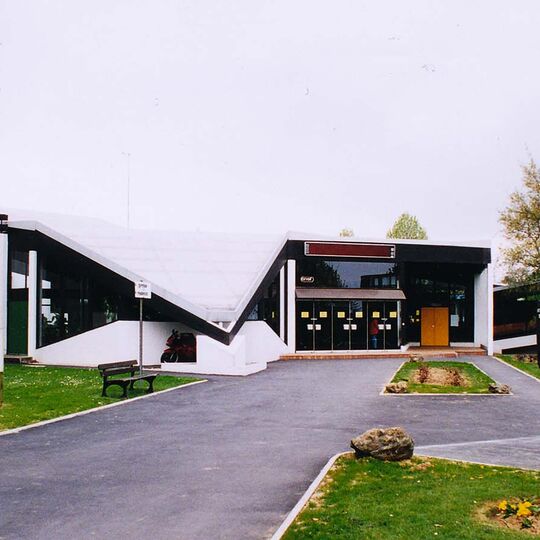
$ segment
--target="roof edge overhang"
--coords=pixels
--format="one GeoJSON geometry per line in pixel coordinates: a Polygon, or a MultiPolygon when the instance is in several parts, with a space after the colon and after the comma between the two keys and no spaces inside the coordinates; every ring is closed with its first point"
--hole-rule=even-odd
{"type": "Polygon", "coordinates": [[[218,329],[223,332],[227,332],[222,327],[212,321],[208,310],[194,304],[156,285],[146,278],[123,267],[66,236],[38,221],[16,221],[8,223],[10,228],[27,230],[38,232],[54,240],[126,279],[133,282],[141,280],[150,281],[152,285],[152,292],[164,300],[193,315],[218,329]]]}

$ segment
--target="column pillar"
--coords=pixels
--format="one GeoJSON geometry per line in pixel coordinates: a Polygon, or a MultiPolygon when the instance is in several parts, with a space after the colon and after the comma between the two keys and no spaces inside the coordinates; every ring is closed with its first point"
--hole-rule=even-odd
{"type": "Polygon", "coordinates": [[[37,308],[38,300],[37,296],[38,288],[38,278],[37,255],[36,251],[30,250],[29,255],[28,293],[28,347],[27,354],[31,357],[35,357],[36,350],[37,330],[37,308]]]}
{"type": "Polygon", "coordinates": [[[0,406],[2,406],[3,400],[3,386],[4,358],[7,348],[7,304],[8,282],[8,245],[7,222],[8,216],[4,214],[0,214],[0,406]]]}
{"type": "Polygon", "coordinates": [[[493,337],[494,315],[494,298],[493,294],[494,286],[494,281],[493,264],[489,263],[487,269],[488,274],[487,277],[487,328],[487,351],[488,355],[493,355],[493,337]]]}
{"type": "Polygon", "coordinates": [[[489,354],[493,354],[493,278],[492,265],[489,263],[483,271],[475,276],[474,283],[474,340],[475,346],[484,346],[489,354]]]}
{"type": "Polygon", "coordinates": [[[291,259],[287,261],[287,339],[288,351],[292,353],[296,352],[296,299],[295,295],[296,283],[296,261],[291,259]]]}
{"type": "Polygon", "coordinates": [[[285,267],[282,267],[279,274],[279,335],[282,340],[285,341],[285,322],[286,318],[285,305],[285,296],[286,290],[285,285],[285,267]]]}

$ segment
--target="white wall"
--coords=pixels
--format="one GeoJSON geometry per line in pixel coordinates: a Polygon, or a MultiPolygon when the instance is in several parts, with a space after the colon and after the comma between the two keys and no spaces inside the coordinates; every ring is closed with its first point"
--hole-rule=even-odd
{"type": "Polygon", "coordinates": [[[484,271],[475,276],[474,285],[475,306],[474,325],[474,336],[475,346],[484,346],[487,350],[488,354],[493,354],[493,283],[492,266],[490,263],[484,271]]]}
{"type": "Polygon", "coordinates": [[[288,260],[287,263],[287,336],[288,352],[292,353],[296,352],[296,272],[296,260],[288,260]]]}
{"type": "MultiPolygon", "coordinates": [[[[36,349],[35,359],[42,363],[54,365],[93,366],[103,363],[138,359],[139,343],[138,321],[117,321],[50,345],[36,349]]],[[[182,325],[176,323],[144,322],[143,345],[143,360],[145,365],[159,364],[161,355],[166,346],[165,342],[173,327],[182,332],[191,331],[182,325]]]]}
{"type": "Polygon", "coordinates": [[[500,353],[504,350],[523,347],[529,347],[537,345],[537,338],[535,333],[531,335],[523,336],[518,337],[495,340],[493,343],[493,348],[495,353],[500,353]]]}
{"type": "MultiPolygon", "coordinates": [[[[162,370],[190,373],[235,375],[247,375],[265,369],[268,362],[276,360],[288,349],[283,342],[264,321],[246,321],[229,347],[207,336],[196,334],[197,346],[197,363],[170,363],[162,364],[162,370]]],[[[107,325],[41,348],[36,349],[35,359],[44,364],[94,367],[103,363],[138,359],[138,321],[117,321],[107,325]]],[[[192,332],[189,328],[177,323],[144,322],[143,357],[144,365],[159,365],[162,352],[166,347],[165,343],[173,327],[182,332],[192,332]]]]}
{"type": "Polygon", "coordinates": [[[287,346],[264,321],[246,321],[241,328],[229,347],[207,336],[197,335],[197,363],[162,364],[162,369],[186,373],[218,374],[229,375],[248,375],[266,369],[268,362],[278,360],[281,354],[287,353],[287,346]]]}
{"type": "Polygon", "coordinates": [[[278,360],[281,355],[287,353],[287,346],[273,330],[263,321],[247,321],[240,330],[238,335],[244,336],[246,341],[246,359],[247,363],[256,362],[270,362],[278,360]]]}

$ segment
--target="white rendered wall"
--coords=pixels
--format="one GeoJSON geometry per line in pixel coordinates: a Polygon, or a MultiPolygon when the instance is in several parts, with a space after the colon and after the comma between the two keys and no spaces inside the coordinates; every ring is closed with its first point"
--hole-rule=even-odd
{"type": "Polygon", "coordinates": [[[481,273],[475,276],[474,285],[475,302],[474,329],[474,336],[475,346],[484,346],[489,355],[493,354],[493,283],[492,266],[490,263],[481,273]]]}
{"type": "Polygon", "coordinates": [[[493,344],[493,348],[495,353],[500,353],[504,350],[523,347],[531,347],[537,345],[537,339],[536,334],[531,334],[533,335],[522,336],[511,338],[507,338],[498,340],[494,340],[493,344]]]}
{"type": "Polygon", "coordinates": [[[280,337],[284,342],[285,338],[285,334],[286,326],[285,328],[286,314],[285,310],[286,300],[286,294],[285,271],[285,267],[282,267],[279,273],[279,333],[280,337]]]}
{"type": "Polygon", "coordinates": [[[240,330],[238,335],[244,336],[246,341],[246,360],[248,363],[255,362],[271,362],[279,360],[280,356],[286,353],[288,349],[286,344],[280,338],[264,321],[247,321],[240,330]]]}
{"type": "Polygon", "coordinates": [[[197,335],[197,363],[180,363],[162,364],[162,369],[175,372],[190,373],[234,375],[248,375],[266,369],[267,363],[276,360],[287,351],[287,346],[264,321],[246,321],[241,328],[229,346],[223,344],[207,336],[197,335]]]}
{"type": "Polygon", "coordinates": [[[296,260],[288,260],[287,263],[287,338],[288,352],[292,353],[296,352],[296,296],[295,298],[296,290],[296,260]]]}
{"type": "MultiPolygon", "coordinates": [[[[41,348],[36,349],[35,359],[42,363],[54,365],[87,366],[96,366],[103,363],[138,359],[138,349],[139,345],[138,336],[138,321],[117,321],[41,348]]],[[[165,342],[171,333],[172,328],[176,328],[181,332],[189,332],[190,330],[177,323],[144,322],[143,359],[145,365],[155,365],[160,363],[160,357],[166,346],[165,342]]]]}
{"type": "MultiPolygon", "coordinates": [[[[196,334],[197,346],[197,361],[193,363],[167,363],[161,364],[163,370],[189,373],[235,375],[247,375],[265,369],[267,362],[277,360],[287,349],[286,345],[264,321],[246,321],[229,347],[207,336],[196,334]]],[[[112,323],[36,350],[35,359],[44,364],[93,367],[103,363],[138,359],[138,321],[117,321],[112,323]]],[[[145,365],[155,365],[160,363],[160,358],[172,328],[176,328],[181,332],[192,332],[189,328],[177,323],[144,322],[143,358],[145,365]]]]}

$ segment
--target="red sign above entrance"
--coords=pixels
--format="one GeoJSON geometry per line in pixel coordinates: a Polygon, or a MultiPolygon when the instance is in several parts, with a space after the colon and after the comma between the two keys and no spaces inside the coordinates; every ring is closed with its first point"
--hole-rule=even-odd
{"type": "Polygon", "coordinates": [[[395,258],[395,245],[391,244],[344,243],[338,242],[305,242],[305,255],[312,256],[345,257],[383,258],[395,258]]]}

